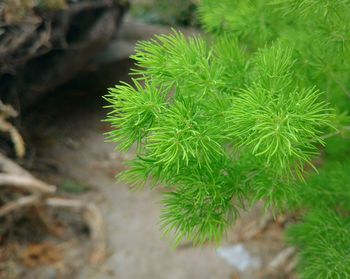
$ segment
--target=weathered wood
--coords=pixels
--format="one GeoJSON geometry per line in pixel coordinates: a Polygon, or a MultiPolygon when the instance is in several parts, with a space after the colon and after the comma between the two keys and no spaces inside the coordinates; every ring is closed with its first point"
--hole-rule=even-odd
{"type": "Polygon", "coordinates": [[[67,5],[62,10],[46,11],[33,8],[33,12],[20,22],[10,23],[4,21],[4,16],[0,6],[0,99],[8,103],[23,107],[27,107],[35,102],[39,97],[75,76],[96,54],[102,50],[115,35],[126,7],[126,1],[110,0],[81,0],[79,1],[67,1],[67,5]]]}
{"type": "Polygon", "coordinates": [[[0,186],[7,186],[16,187],[29,192],[40,193],[55,193],[56,189],[57,188],[53,185],[49,185],[37,179],[25,176],[22,176],[14,174],[8,174],[0,173],[0,186]]]}
{"type": "Polygon", "coordinates": [[[36,178],[16,163],[0,153],[0,186],[15,187],[31,193],[8,202],[1,206],[0,207],[0,219],[14,212],[23,210],[30,206],[39,206],[43,205],[56,208],[70,208],[80,211],[84,220],[90,229],[91,239],[93,245],[90,257],[90,263],[97,264],[101,262],[105,259],[107,251],[106,242],[105,224],[101,213],[98,207],[93,202],[86,202],[75,199],[71,199],[55,196],[56,192],[56,187],[36,178]]]}

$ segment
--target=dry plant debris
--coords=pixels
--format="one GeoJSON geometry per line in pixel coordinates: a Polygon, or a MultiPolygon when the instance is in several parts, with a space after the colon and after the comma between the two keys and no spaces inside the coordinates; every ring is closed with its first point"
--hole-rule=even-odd
{"type": "Polygon", "coordinates": [[[5,104],[1,101],[0,102],[0,131],[9,134],[14,145],[14,148],[17,156],[20,158],[24,157],[25,153],[25,146],[23,138],[15,126],[8,121],[9,118],[14,118],[18,116],[18,113],[11,105],[5,104]]]}
{"type": "Polygon", "coordinates": [[[93,248],[90,257],[90,263],[95,264],[102,262],[106,255],[106,243],[104,222],[101,213],[94,203],[88,202],[87,203],[76,199],[71,199],[53,196],[56,190],[56,187],[48,184],[34,177],[28,172],[22,168],[17,164],[0,153],[0,164],[4,172],[10,172],[5,174],[0,174],[0,186],[3,178],[3,185],[11,187],[23,189],[31,194],[22,196],[12,201],[8,202],[0,207],[0,217],[3,217],[15,211],[22,210],[31,206],[46,206],[56,208],[69,208],[77,210],[82,214],[83,218],[90,230],[91,237],[93,244],[93,248]]]}
{"type": "Polygon", "coordinates": [[[24,264],[28,267],[32,268],[37,267],[43,265],[52,265],[62,261],[62,254],[60,250],[54,244],[47,242],[42,243],[28,245],[28,247],[22,252],[20,256],[24,264]]]}

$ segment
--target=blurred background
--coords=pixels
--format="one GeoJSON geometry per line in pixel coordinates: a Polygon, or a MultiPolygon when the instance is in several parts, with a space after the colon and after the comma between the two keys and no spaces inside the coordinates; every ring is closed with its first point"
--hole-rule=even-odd
{"type": "Polygon", "coordinates": [[[133,66],[132,56],[136,41],[150,39],[156,34],[170,33],[171,26],[189,36],[202,33],[196,10],[198,1],[191,0],[0,0],[0,187],[0,227],[0,278],[52,279],[56,278],[79,279],[138,279],[185,279],[294,278],[295,257],[293,249],[283,246],[283,228],[293,220],[293,216],[279,216],[274,221],[270,213],[263,213],[259,206],[238,220],[219,248],[210,243],[196,248],[190,243],[182,243],[176,250],[171,246],[171,242],[161,235],[158,220],[161,207],[159,202],[162,189],[152,190],[146,188],[132,193],[127,186],[116,181],[115,176],[124,169],[123,161],[133,156],[132,152],[121,154],[115,151],[115,145],[105,142],[103,134],[111,128],[103,121],[108,111],[102,97],[110,87],[121,81],[129,81],[128,73],[133,66]]]}

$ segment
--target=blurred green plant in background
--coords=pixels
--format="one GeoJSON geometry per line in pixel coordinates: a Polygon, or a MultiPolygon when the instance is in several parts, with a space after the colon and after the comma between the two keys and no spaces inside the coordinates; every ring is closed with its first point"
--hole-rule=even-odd
{"type": "Polygon", "coordinates": [[[197,11],[197,0],[156,0],[148,1],[136,0],[132,2],[131,9],[131,13],[134,17],[142,20],[149,23],[153,23],[167,25],[192,26],[197,26],[199,23],[196,11],[197,11]]]}

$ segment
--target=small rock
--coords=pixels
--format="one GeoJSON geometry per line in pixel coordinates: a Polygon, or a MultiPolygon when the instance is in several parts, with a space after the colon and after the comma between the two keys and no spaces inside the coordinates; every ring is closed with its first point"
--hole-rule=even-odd
{"type": "Polygon", "coordinates": [[[251,256],[251,255],[248,250],[247,250],[243,244],[238,244],[234,245],[225,247],[219,247],[217,250],[217,254],[224,259],[232,266],[234,267],[241,272],[245,271],[248,269],[257,269],[261,266],[261,262],[259,258],[251,256]]]}

